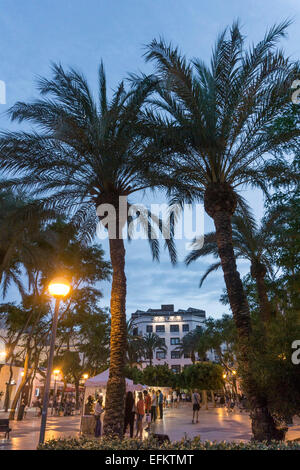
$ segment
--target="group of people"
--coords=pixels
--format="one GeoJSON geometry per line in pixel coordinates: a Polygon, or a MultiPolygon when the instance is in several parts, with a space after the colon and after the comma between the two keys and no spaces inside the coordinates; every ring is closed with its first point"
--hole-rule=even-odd
{"type": "MultiPolygon", "coordinates": [[[[76,407],[74,398],[73,398],[66,397],[59,400],[56,398],[50,400],[49,404],[49,408],[51,408],[51,415],[59,416],[61,415],[65,416],[69,416],[73,415],[76,407]]],[[[37,416],[41,416],[42,412],[42,405],[43,407],[42,401],[39,397],[33,404],[37,411],[37,416]]]]}
{"type": "Polygon", "coordinates": [[[163,419],[164,396],[161,390],[155,391],[156,390],[149,391],[145,390],[138,393],[138,398],[136,403],[132,392],[128,391],[126,395],[125,404],[124,427],[124,435],[129,425],[130,437],[133,437],[134,431],[134,424],[136,419],[136,432],[135,437],[138,437],[142,439],[144,418],[145,418],[148,430],[150,428],[150,424],[156,421],[156,419],[163,419]]]}
{"type": "MultiPolygon", "coordinates": [[[[190,394],[180,393],[174,391],[164,395],[161,390],[153,390],[138,392],[137,400],[132,391],[128,391],[125,398],[124,425],[123,433],[125,435],[129,426],[129,434],[132,439],[133,437],[142,439],[144,426],[144,422],[147,425],[145,430],[150,430],[151,423],[155,423],[156,419],[163,419],[164,408],[173,407],[178,407],[179,402],[192,402],[192,424],[199,423],[199,412],[201,408],[201,396],[197,389],[190,394]]],[[[88,401],[86,406],[93,405],[95,421],[95,437],[101,436],[101,416],[105,409],[103,406],[103,396],[97,396],[96,403],[92,404],[92,397],[88,397],[88,401]]],[[[220,397],[220,405],[226,407],[228,411],[232,411],[236,404],[235,400],[228,395],[215,396],[216,403],[220,397]]]]}

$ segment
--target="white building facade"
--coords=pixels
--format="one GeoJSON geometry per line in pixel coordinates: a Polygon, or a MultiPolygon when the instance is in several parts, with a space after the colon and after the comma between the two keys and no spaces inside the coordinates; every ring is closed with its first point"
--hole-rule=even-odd
{"type": "MultiPolygon", "coordinates": [[[[149,333],[154,333],[163,339],[167,348],[167,352],[163,352],[158,349],[154,352],[153,365],[159,365],[168,364],[171,369],[175,372],[181,372],[184,367],[192,364],[191,358],[185,355],[181,355],[178,349],[183,337],[188,333],[198,328],[203,328],[206,317],[205,311],[200,309],[190,308],[183,310],[174,311],[174,304],[162,305],[160,309],[149,309],[145,311],[138,310],[131,315],[132,321],[134,326],[133,330],[133,334],[143,336],[149,333]]],[[[213,354],[208,353],[206,358],[213,360],[213,354]]],[[[143,367],[150,363],[144,362],[143,367]]]]}

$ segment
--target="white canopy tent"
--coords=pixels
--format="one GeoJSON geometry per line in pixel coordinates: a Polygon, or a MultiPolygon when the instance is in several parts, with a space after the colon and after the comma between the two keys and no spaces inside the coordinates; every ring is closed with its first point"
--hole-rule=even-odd
{"type": "MultiPolygon", "coordinates": [[[[105,402],[106,388],[109,377],[109,369],[108,369],[97,375],[86,380],[85,385],[85,392],[84,403],[86,400],[86,395],[94,395],[94,397],[97,395],[102,395],[105,402]]],[[[130,391],[134,392],[141,391],[147,388],[146,386],[139,384],[134,384],[131,379],[125,378],[126,387],[126,391],[130,391]]]]}

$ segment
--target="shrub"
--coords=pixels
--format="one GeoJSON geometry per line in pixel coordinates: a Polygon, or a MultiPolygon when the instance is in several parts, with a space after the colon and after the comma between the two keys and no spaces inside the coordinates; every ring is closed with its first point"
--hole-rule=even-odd
{"type": "Polygon", "coordinates": [[[157,440],[151,437],[143,441],[125,438],[122,440],[105,437],[101,439],[79,437],[81,438],[64,438],[48,440],[43,445],[39,445],[38,450],[300,450],[300,442],[291,441],[285,442],[273,442],[269,443],[263,442],[223,442],[201,441],[198,436],[192,439],[185,438],[180,441],[166,442],[160,445],[157,440]]]}

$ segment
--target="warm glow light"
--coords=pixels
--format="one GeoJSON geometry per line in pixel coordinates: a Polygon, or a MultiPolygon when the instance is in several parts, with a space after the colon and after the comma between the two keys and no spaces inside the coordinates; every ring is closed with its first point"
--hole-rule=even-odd
{"type": "Polygon", "coordinates": [[[224,373],[223,376],[224,379],[228,376],[224,373]]]}
{"type": "Polygon", "coordinates": [[[22,371],[21,374],[22,378],[24,375],[24,371],[22,371]]]}
{"type": "Polygon", "coordinates": [[[232,372],[233,375],[236,375],[237,373],[234,369],[232,372]]]}
{"type": "Polygon", "coordinates": [[[84,379],[88,379],[89,375],[88,374],[84,374],[83,377],[84,379]]]}
{"type": "Polygon", "coordinates": [[[56,369],[54,371],[53,369],[53,374],[56,375],[58,375],[60,372],[60,370],[56,369]]]}
{"type": "Polygon", "coordinates": [[[65,297],[70,291],[70,285],[66,280],[62,279],[53,279],[55,280],[51,281],[48,287],[49,292],[52,296],[57,297],[65,297]]]}
{"type": "Polygon", "coordinates": [[[6,357],[6,351],[4,350],[5,351],[0,351],[0,358],[5,359],[6,357]]]}

